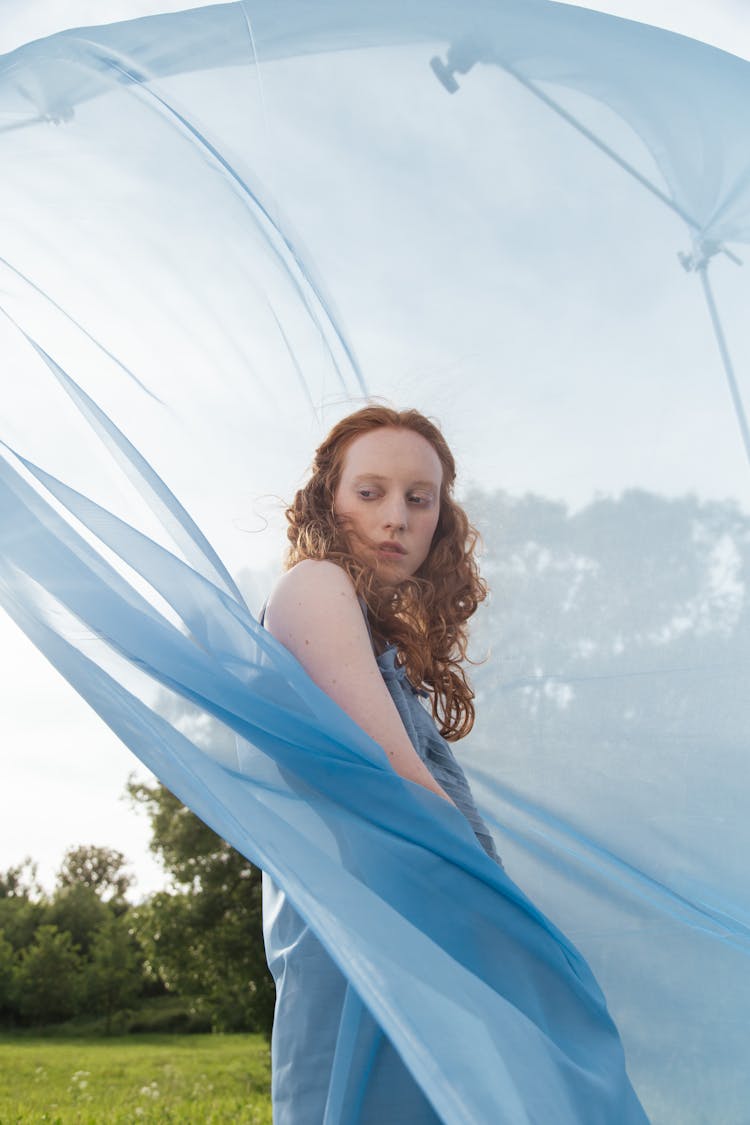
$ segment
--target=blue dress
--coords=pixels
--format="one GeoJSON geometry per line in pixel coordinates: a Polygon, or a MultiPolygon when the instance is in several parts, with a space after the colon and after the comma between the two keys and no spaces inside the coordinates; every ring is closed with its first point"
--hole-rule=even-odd
{"type": "MultiPolygon", "coordinates": [[[[265,872],[262,879],[265,955],[277,989],[272,1041],[272,1096],[274,1125],[321,1125],[340,1120],[365,1125],[436,1125],[441,1121],[391,1043],[305,921],[299,916],[283,891],[265,872]],[[356,1084],[350,1080],[347,1071],[357,1076],[356,1084]]],[[[414,689],[396,658],[396,645],[389,645],[375,658],[413,746],[433,776],[467,818],[482,848],[502,867],[491,836],[475,805],[466,777],[421,699],[428,694],[414,689]]],[[[360,600],[367,623],[365,603],[360,600]]],[[[265,605],[258,620],[263,622],[265,605]]]]}

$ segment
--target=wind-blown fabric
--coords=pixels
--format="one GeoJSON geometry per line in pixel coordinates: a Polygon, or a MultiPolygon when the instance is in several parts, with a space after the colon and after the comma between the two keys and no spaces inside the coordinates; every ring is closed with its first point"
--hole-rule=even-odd
{"type": "MultiPolygon", "coordinates": [[[[542,0],[361,3],[275,1],[225,4],[53,35],[0,57],[0,345],[8,390],[0,408],[0,600],[12,618],[146,765],[202,818],[284,888],[446,1123],[744,1122],[748,1100],[748,820],[748,435],[743,396],[749,351],[741,245],[750,240],[749,64],[665,31],[542,0]],[[483,532],[492,602],[476,616],[477,729],[456,748],[507,870],[491,863],[458,810],[394,774],[383,751],[326,697],[252,615],[278,565],[284,524],[273,496],[289,499],[322,432],[371,393],[439,415],[464,472],[466,507],[483,532]]],[[[336,1080],[352,1080],[344,1020],[336,1080]]]]}

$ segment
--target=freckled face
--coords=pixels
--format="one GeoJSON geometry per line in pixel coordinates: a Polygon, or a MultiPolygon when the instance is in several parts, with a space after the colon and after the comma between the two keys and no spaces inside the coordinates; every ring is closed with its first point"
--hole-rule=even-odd
{"type": "Polygon", "coordinates": [[[347,524],[352,533],[351,550],[359,560],[375,566],[379,573],[398,582],[413,575],[428,556],[439,517],[442,466],[435,450],[425,438],[410,429],[383,427],[359,435],[346,448],[340,477],[334,496],[334,509],[337,516],[347,517],[347,524]]]}

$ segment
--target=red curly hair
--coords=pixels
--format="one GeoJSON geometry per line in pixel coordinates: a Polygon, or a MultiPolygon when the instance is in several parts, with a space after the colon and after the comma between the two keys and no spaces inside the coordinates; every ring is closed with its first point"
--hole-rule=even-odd
{"type": "Polygon", "coordinates": [[[454,458],[438,426],[415,409],[400,411],[373,404],[340,419],[316,451],[309,480],[298,492],[286,511],[289,545],[285,561],[287,570],[303,559],[328,559],[340,565],[350,576],[357,592],[366,603],[373,636],[382,643],[396,643],[398,658],[413,686],[426,689],[431,697],[432,712],[445,739],[455,742],[470,732],[475,718],[474,695],[463,669],[468,641],[468,620],[487,595],[487,586],[479,574],[475,551],[479,535],[452,494],[456,471],[454,458]],[[429,441],[437,454],[443,469],[438,522],[427,558],[413,576],[393,587],[380,582],[374,569],[353,557],[343,521],[334,515],[334,498],[348,444],[357,436],[381,427],[410,429],[429,441]]]}

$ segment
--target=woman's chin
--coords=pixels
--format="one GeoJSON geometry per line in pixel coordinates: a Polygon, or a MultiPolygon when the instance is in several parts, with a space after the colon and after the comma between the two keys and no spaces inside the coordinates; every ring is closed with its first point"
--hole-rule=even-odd
{"type": "Polygon", "coordinates": [[[408,579],[412,573],[411,567],[407,561],[407,556],[392,552],[390,554],[377,548],[367,548],[357,553],[358,560],[373,571],[379,583],[386,587],[396,586],[408,579]]]}
{"type": "Polygon", "coordinates": [[[400,558],[391,559],[382,557],[382,555],[378,555],[374,562],[374,568],[379,580],[386,586],[397,585],[403,582],[411,576],[411,571],[407,564],[400,558]]]}

